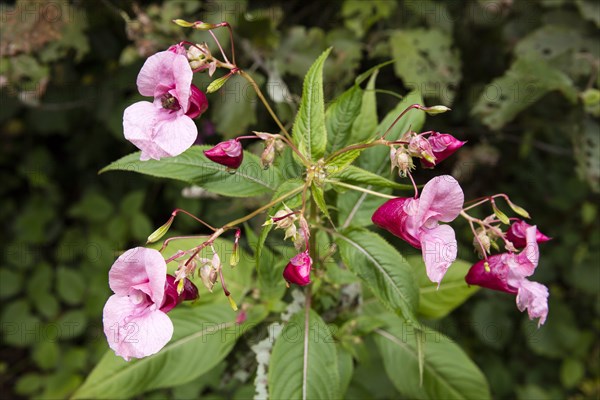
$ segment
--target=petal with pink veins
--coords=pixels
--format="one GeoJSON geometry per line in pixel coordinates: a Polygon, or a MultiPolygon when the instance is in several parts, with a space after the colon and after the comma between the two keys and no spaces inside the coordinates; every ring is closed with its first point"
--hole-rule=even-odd
{"type": "Polygon", "coordinates": [[[162,302],[166,277],[166,264],[164,259],[160,253],[156,250],[142,247],[136,247],[125,252],[116,260],[109,272],[109,286],[117,295],[126,296],[130,293],[131,288],[137,285],[149,284],[148,288],[151,293],[147,293],[155,303],[160,304],[162,302]]]}
{"type": "Polygon", "coordinates": [[[456,179],[449,175],[441,175],[430,180],[423,188],[419,201],[419,208],[417,218],[423,225],[427,225],[434,221],[451,222],[456,218],[462,209],[464,202],[464,194],[459,184],[456,179]]]}
{"type": "Polygon", "coordinates": [[[155,135],[153,139],[154,143],[165,153],[169,156],[176,156],[182,153],[194,144],[198,133],[197,128],[192,119],[185,115],[178,115],[172,114],[172,117],[158,121],[155,127],[155,135]]]}
{"type": "Polygon", "coordinates": [[[150,159],[154,159],[158,160],[163,157],[167,157],[170,155],[154,142],[154,134],[155,126],[159,117],[161,110],[151,103],[146,101],[142,101],[133,104],[126,109],[124,113],[123,120],[124,135],[126,139],[133,143],[141,152],[140,160],[145,161],[150,159]]]}
{"type": "MultiPolygon", "coordinates": [[[[169,51],[163,51],[153,55],[146,60],[139,73],[137,79],[137,84],[138,90],[142,96],[156,97],[162,95],[169,89],[175,86],[175,80],[173,72],[174,62],[177,58],[186,58],[169,51]]],[[[188,84],[191,85],[191,77],[188,84]]]]}
{"type": "Polygon", "coordinates": [[[423,257],[426,268],[427,275],[431,281],[439,284],[450,266],[455,260],[457,256],[457,243],[454,230],[449,225],[440,225],[436,227],[428,229],[426,228],[421,231],[420,237],[423,257]]]}
{"type": "Polygon", "coordinates": [[[547,301],[549,294],[548,288],[540,283],[529,281],[525,279],[521,282],[516,299],[517,306],[521,312],[527,309],[528,314],[530,319],[539,318],[538,327],[546,322],[548,311],[548,303],[547,301]]]}

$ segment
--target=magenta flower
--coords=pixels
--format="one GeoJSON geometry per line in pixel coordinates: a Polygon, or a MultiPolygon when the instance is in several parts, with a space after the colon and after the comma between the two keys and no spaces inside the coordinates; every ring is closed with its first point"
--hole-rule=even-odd
{"type": "Polygon", "coordinates": [[[310,282],[310,273],[312,264],[312,260],[308,253],[308,250],[298,254],[292,258],[285,268],[283,272],[283,277],[287,282],[296,284],[300,286],[307,286],[310,282]]]}
{"type": "Polygon", "coordinates": [[[460,186],[454,178],[448,175],[442,175],[434,178],[425,185],[419,198],[400,198],[389,200],[376,210],[372,217],[373,224],[385,229],[404,240],[414,247],[422,250],[424,260],[428,277],[433,282],[440,283],[447,270],[457,257],[457,244],[454,231],[449,225],[440,225],[439,222],[451,222],[457,217],[463,207],[464,195],[460,186]]]}
{"type": "Polygon", "coordinates": [[[438,132],[434,132],[427,139],[431,146],[435,159],[435,163],[431,163],[426,159],[421,158],[421,165],[425,168],[433,168],[435,164],[437,164],[450,156],[465,144],[467,141],[461,141],[449,134],[443,134],[438,132]]]}
{"type": "Polygon", "coordinates": [[[109,272],[109,284],[114,294],[108,300],[103,311],[103,319],[104,331],[110,347],[117,355],[123,357],[127,361],[132,358],[142,358],[156,353],[171,339],[173,332],[173,325],[170,319],[161,308],[165,302],[166,264],[161,254],[156,250],[138,247],[127,251],[116,260],[109,272]]]}
{"type": "Polygon", "coordinates": [[[475,285],[516,295],[516,303],[520,311],[527,309],[530,319],[539,318],[538,325],[544,324],[548,313],[547,299],[549,294],[547,287],[538,283],[525,279],[533,274],[538,264],[539,256],[539,250],[536,237],[538,232],[536,226],[529,226],[526,230],[526,247],[518,254],[510,252],[491,256],[486,260],[482,260],[473,265],[465,278],[466,282],[470,285],[475,285]]]}
{"type": "MultiPolygon", "coordinates": [[[[532,226],[528,224],[524,221],[520,220],[519,221],[512,223],[510,227],[506,233],[506,239],[512,243],[515,248],[524,248],[526,245],[526,235],[527,229],[532,226]]],[[[536,243],[542,243],[551,240],[551,238],[545,235],[538,230],[536,230],[536,243]]]]}
{"type": "Polygon", "coordinates": [[[141,69],[137,79],[138,91],[144,96],[154,97],[154,102],[140,101],[130,106],[124,111],[123,122],[125,138],[141,150],[140,160],[157,159],[175,156],[180,154],[192,146],[197,136],[197,128],[192,119],[204,112],[208,105],[206,97],[199,89],[192,84],[192,72],[187,57],[174,49],[160,52],[148,58],[141,69]]]}
{"type": "Polygon", "coordinates": [[[177,289],[178,284],[177,283],[174,276],[167,274],[166,276],[164,300],[160,310],[165,313],[169,312],[172,309],[185,300],[196,300],[199,296],[197,287],[188,279],[184,278],[183,290],[181,294],[178,294],[177,289]]]}
{"type": "Polygon", "coordinates": [[[243,160],[243,150],[239,141],[232,139],[219,143],[211,149],[204,151],[205,156],[212,161],[225,166],[229,168],[236,169],[240,166],[243,160]]]}

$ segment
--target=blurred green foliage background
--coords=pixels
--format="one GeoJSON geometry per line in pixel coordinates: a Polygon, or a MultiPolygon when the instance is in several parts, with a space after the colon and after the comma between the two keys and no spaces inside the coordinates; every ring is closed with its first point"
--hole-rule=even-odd
{"type": "MultiPolygon", "coordinates": [[[[600,183],[600,72],[600,3],[591,0],[335,1],[328,2],[284,1],[59,1],[43,0],[0,4],[0,126],[1,142],[0,171],[2,260],[0,268],[1,330],[0,392],[7,398],[65,398],[76,389],[107,347],[101,325],[102,306],[108,297],[107,272],[120,250],[139,244],[179,206],[214,223],[258,205],[238,199],[224,206],[209,198],[182,196],[183,185],[124,173],[96,174],[103,166],[135,149],[123,139],[121,122],[124,108],[138,99],[135,78],[145,58],[181,40],[208,41],[204,33],[187,31],[169,22],[175,18],[213,22],[228,20],[235,28],[238,62],[257,78],[285,121],[292,122],[298,103],[302,79],[311,63],[327,47],[334,46],[325,70],[325,86],[328,99],[342,92],[361,71],[393,57],[394,64],[381,70],[376,87],[393,93],[378,93],[381,116],[397,103],[393,95],[420,88],[428,104],[446,104],[454,111],[428,120],[424,128],[451,133],[469,144],[434,172],[451,172],[461,183],[468,199],[502,191],[527,208],[539,228],[554,239],[543,246],[535,279],[550,287],[550,315],[540,331],[517,310],[512,296],[483,290],[448,317],[429,322],[463,346],[488,377],[495,399],[580,399],[600,397],[600,225],[598,215],[600,183]]],[[[198,121],[199,142],[212,143],[254,130],[277,131],[274,125],[243,83],[231,80],[221,92],[209,96],[209,112],[198,121]]],[[[187,385],[146,394],[145,398],[237,397],[251,396],[234,373],[244,366],[238,351],[217,369],[187,385]]],[[[355,370],[360,385],[352,384],[348,397],[398,398],[375,357],[355,370]]],[[[466,224],[457,230],[462,240],[461,258],[475,262],[466,224]]],[[[174,227],[180,232],[199,232],[198,226],[182,218],[174,227]]],[[[200,88],[209,81],[196,77],[200,88]]]]}

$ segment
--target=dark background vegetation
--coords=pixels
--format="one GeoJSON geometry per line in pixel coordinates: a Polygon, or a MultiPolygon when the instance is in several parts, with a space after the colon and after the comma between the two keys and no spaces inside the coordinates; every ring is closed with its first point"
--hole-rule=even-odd
{"type": "MultiPolygon", "coordinates": [[[[402,95],[415,86],[422,90],[428,104],[448,104],[454,111],[428,120],[425,128],[451,133],[469,144],[435,171],[454,173],[465,189],[467,199],[503,191],[530,212],[536,225],[554,240],[541,246],[541,261],[534,278],[550,288],[550,312],[547,324],[538,330],[516,309],[513,296],[483,290],[444,320],[431,322],[461,345],[487,375],[495,399],[597,398],[600,394],[600,300],[600,234],[598,214],[600,163],[600,94],[598,90],[600,5],[592,0],[339,1],[323,2],[302,1],[46,1],[1,4],[0,79],[0,171],[2,260],[0,268],[1,330],[0,393],[5,397],[65,398],[79,385],[107,347],[101,325],[101,310],[109,294],[107,272],[118,251],[138,244],[178,206],[204,216],[213,224],[255,203],[236,201],[225,207],[212,199],[182,198],[183,185],[125,173],[96,174],[99,169],[135,149],[122,137],[122,109],[139,98],[135,85],[136,74],[147,56],[183,39],[200,42],[208,36],[177,27],[169,21],[174,18],[230,21],[236,32],[238,63],[253,73],[277,102],[277,110],[287,122],[293,121],[303,76],[312,62],[328,46],[335,47],[324,72],[328,99],[343,91],[358,73],[394,57],[397,63],[381,69],[376,86],[402,95]],[[398,40],[398,30],[409,31],[410,42],[398,40]],[[277,98],[285,82],[291,94],[277,98]]],[[[253,130],[276,131],[275,126],[247,89],[238,82],[209,97],[210,111],[198,121],[199,142],[211,143],[253,130]]],[[[156,391],[144,397],[229,396],[236,390],[230,372],[217,371],[200,379],[195,387],[156,391]]],[[[398,397],[392,385],[364,370],[364,387],[351,393],[366,393],[373,398],[398,397]]],[[[474,262],[467,225],[457,227],[464,244],[460,257],[474,262]]],[[[395,96],[379,94],[380,117],[397,103],[395,96]]],[[[175,226],[179,232],[198,232],[198,227],[183,218],[175,226]]]]}

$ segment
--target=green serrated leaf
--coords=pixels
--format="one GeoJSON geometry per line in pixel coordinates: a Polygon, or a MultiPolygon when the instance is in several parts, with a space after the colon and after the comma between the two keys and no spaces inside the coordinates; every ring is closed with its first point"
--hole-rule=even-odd
{"type": "Polygon", "coordinates": [[[325,123],[325,117],[323,87],[323,66],[325,61],[331,50],[331,47],[320,55],[309,70],[304,80],[302,98],[300,106],[293,128],[293,138],[296,145],[302,154],[308,158],[313,160],[317,160],[323,156],[325,152],[327,143],[327,133],[325,123]]]}
{"type": "Polygon", "coordinates": [[[405,396],[410,398],[453,399],[464,399],[483,400],[492,398],[484,375],[455,342],[430,328],[422,327],[424,338],[423,381],[421,386],[419,378],[418,356],[415,327],[390,314],[386,319],[388,327],[376,331],[375,340],[383,359],[386,372],[396,388],[405,396]]]}
{"type": "Polygon", "coordinates": [[[394,66],[396,75],[403,79],[405,86],[420,90],[441,100],[443,104],[451,104],[456,93],[456,89],[461,79],[461,65],[459,52],[453,49],[452,36],[437,28],[425,29],[420,28],[412,30],[397,30],[390,37],[390,44],[395,62],[394,66]],[[437,88],[433,91],[427,89],[430,88],[437,88]]]}
{"type": "Polygon", "coordinates": [[[359,115],[362,102],[363,92],[359,86],[352,86],[336,99],[328,108],[325,115],[325,122],[328,136],[327,149],[328,154],[334,152],[350,144],[352,127],[354,122],[359,115]]]}
{"type": "Polygon", "coordinates": [[[357,184],[362,184],[374,186],[408,190],[413,190],[412,185],[402,184],[398,183],[376,174],[355,166],[350,166],[338,173],[331,176],[331,177],[348,183],[357,184]]]}
{"type": "Polygon", "coordinates": [[[351,134],[350,142],[359,143],[366,141],[375,136],[375,132],[377,128],[378,121],[376,96],[375,89],[375,83],[379,72],[376,69],[373,73],[363,93],[360,112],[353,124],[351,134]]]}
{"type": "Polygon", "coordinates": [[[234,197],[246,197],[255,196],[275,191],[278,187],[281,180],[281,172],[274,166],[265,171],[261,165],[259,157],[245,151],[243,164],[233,173],[229,172],[226,167],[208,160],[203,154],[203,150],[207,150],[211,146],[193,146],[177,157],[164,158],[159,161],[153,160],[139,161],[140,152],[136,152],[120,159],[103,168],[100,173],[117,170],[134,172],[164,178],[174,179],[201,186],[208,191],[223,195],[234,197]]]}
{"type": "Polygon", "coordinates": [[[314,200],[318,207],[328,219],[332,219],[331,218],[328,211],[326,202],[325,202],[323,190],[322,188],[312,183],[311,188],[311,192],[314,200]]]}
{"type": "Polygon", "coordinates": [[[411,265],[387,241],[377,234],[363,229],[358,230],[352,230],[336,234],[336,241],[339,246],[342,259],[348,268],[363,280],[381,302],[399,315],[410,321],[415,321],[415,315],[418,308],[419,296],[415,278],[411,265]]]}
{"type": "Polygon", "coordinates": [[[536,102],[547,93],[556,90],[560,91],[567,99],[573,103],[577,102],[577,92],[571,79],[561,71],[549,65],[544,60],[519,57],[504,75],[492,81],[484,90],[472,110],[472,114],[478,117],[484,124],[493,129],[499,129],[512,120],[520,113],[536,102]]]}
{"type": "Polygon", "coordinates": [[[340,381],[335,343],[332,335],[328,327],[314,310],[303,310],[292,317],[283,330],[274,345],[269,365],[269,396],[273,399],[331,399],[340,397],[340,381]]]}
{"type": "Polygon", "coordinates": [[[468,262],[460,260],[456,260],[448,270],[441,283],[439,289],[437,284],[430,281],[426,274],[426,270],[422,256],[411,256],[406,258],[412,266],[417,278],[419,289],[419,314],[426,318],[431,319],[443,318],[456,308],[462,304],[471,296],[480,289],[476,286],[468,286],[464,279],[471,266],[468,262]]]}
{"type": "Polygon", "coordinates": [[[243,332],[261,321],[266,315],[265,309],[259,307],[251,308],[248,312],[248,319],[242,324],[235,324],[236,315],[226,303],[221,303],[195,307],[179,307],[168,313],[174,325],[173,339],[158,353],[146,358],[126,362],[109,350],[73,396],[72,399],[101,398],[128,398],[153,389],[172,386],[188,382],[208,371],[220,362],[231,350],[243,332]]]}

